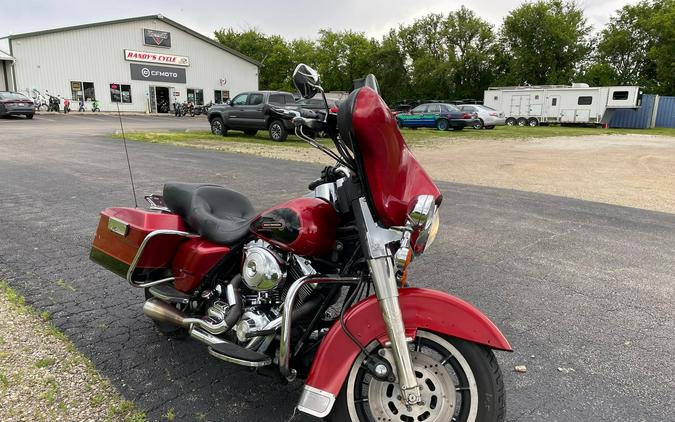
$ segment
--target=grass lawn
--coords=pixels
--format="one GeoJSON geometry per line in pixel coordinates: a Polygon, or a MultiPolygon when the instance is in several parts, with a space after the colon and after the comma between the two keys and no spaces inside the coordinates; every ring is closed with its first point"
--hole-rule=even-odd
{"type": "MultiPolygon", "coordinates": [[[[402,133],[407,142],[412,145],[430,141],[441,141],[445,139],[517,139],[540,138],[567,136],[615,135],[636,134],[642,134],[671,136],[675,137],[675,129],[667,128],[643,129],[607,129],[580,127],[542,126],[537,127],[499,126],[492,130],[478,130],[467,128],[461,131],[440,131],[433,129],[419,129],[415,130],[407,128],[402,129],[402,133]]],[[[228,136],[216,136],[207,131],[178,132],[167,131],[163,132],[126,132],[127,139],[144,142],[175,144],[186,146],[202,147],[206,143],[235,143],[239,144],[246,143],[272,147],[291,147],[310,148],[308,144],[295,136],[291,135],[283,142],[274,142],[270,140],[266,131],[259,131],[255,136],[249,136],[237,131],[231,131],[228,136]]],[[[330,139],[320,139],[323,144],[332,145],[330,139]]],[[[114,138],[121,138],[121,134],[114,134],[114,138]]]]}
{"type": "Polygon", "coordinates": [[[542,138],[564,136],[620,135],[631,134],[641,134],[675,136],[675,129],[667,128],[643,129],[606,129],[583,127],[541,126],[535,127],[499,126],[491,130],[478,130],[467,128],[461,131],[449,131],[445,132],[432,129],[414,129],[406,128],[402,129],[402,133],[407,142],[412,144],[428,140],[457,139],[515,139],[542,138]]]}
{"type": "MultiPolygon", "coordinates": [[[[230,131],[228,136],[213,135],[210,131],[201,131],[179,132],[170,131],[162,132],[140,132],[126,132],[125,134],[127,139],[132,140],[153,143],[184,144],[188,144],[192,142],[198,144],[202,141],[212,142],[235,143],[247,143],[271,146],[302,147],[310,148],[311,146],[294,135],[290,135],[284,142],[275,142],[270,139],[267,131],[259,131],[256,135],[252,136],[246,135],[241,132],[234,131],[230,131]]],[[[114,137],[121,139],[121,134],[115,134],[114,137]]],[[[322,139],[327,143],[332,143],[327,139],[322,139]]]]}

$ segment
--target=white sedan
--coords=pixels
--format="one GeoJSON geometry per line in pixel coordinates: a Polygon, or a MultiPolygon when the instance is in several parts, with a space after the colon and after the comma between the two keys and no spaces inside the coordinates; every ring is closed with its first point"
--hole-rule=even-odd
{"type": "Polygon", "coordinates": [[[495,126],[505,125],[505,118],[503,113],[484,105],[458,105],[460,110],[471,114],[476,113],[479,121],[475,123],[473,127],[476,129],[494,129],[495,126]]]}

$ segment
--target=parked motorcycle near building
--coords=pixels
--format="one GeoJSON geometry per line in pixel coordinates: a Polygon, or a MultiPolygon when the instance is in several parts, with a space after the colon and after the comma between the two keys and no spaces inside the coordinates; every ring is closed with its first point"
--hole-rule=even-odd
{"type": "Polygon", "coordinates": [[[60,98],[50,95],[49,98],[49,105],[47,111],[59,112],[60,110],[60,102],[61,102],[60,98]]]}
{"type": "MultiPolygon", "coordinates": [[[[218,185],[172,182],[164,185],[163,195],[146,196],[151,210],[115,207],[103,210],[90,254],[94,261],[125,278],[132,286],[145,289],[144,313],[154,321],[159,331],[171,337],[189,336],[204,343],[214,358],[280,375],[286,382],[302,377],[305,385],[296,408],[303,412],[335,421],[503,421],[505,416],[505,391],[493,349],[511,351],[508,341],[487,317],[465,301],[440,291],[408,287],[408,268],[432,245],[440,226],[439,209],[443,199],[440,191],[409,150],[388,107],[380,96],[376,78],[369,74],[345,100],[338,103],[338,111],[278,110],[294,123],[297,135],[335,160],[309,187],[310,192],[257,214],[246,196],[218,185]],[[333,150],[307,136],[307,131],[327,133],[335,143],[333,150]]],[[[301,63],[292,75],[296,86],[305,99],[322,92],[318,73],[301,63]]]]}

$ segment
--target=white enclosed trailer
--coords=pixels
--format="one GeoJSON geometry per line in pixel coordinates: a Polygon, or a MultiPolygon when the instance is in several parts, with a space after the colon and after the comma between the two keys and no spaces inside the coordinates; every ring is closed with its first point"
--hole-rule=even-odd
{"type": "Polygon", "coordinates": [[[577,83],[570,86],[564,85],[553,85],[502,87],[490,87],[484,93],[484,104],[504,113],[507,125],[525,125],[536,126],[542,123],[589,124],[608,124],[615,109],[635,109],[641,106],[642,92],[639,86],[632,86],[590,87],[586,84],[577,83]]]}

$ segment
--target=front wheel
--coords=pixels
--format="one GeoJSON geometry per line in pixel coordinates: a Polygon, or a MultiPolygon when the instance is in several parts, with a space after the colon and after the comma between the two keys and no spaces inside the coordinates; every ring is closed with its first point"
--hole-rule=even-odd
{"type": "Polygon", "coordinates": [[[441,118],[440,120],[439,118],[436,124],[436,128],[440,131],[444,131],[448,130],[449,126],[449,123],[447,119],[445,119],[441,118]]]}
{"type": "Polygon", "coordinates": [[[220,136],[226,136],[227,134],[227,130],[224,124],[222,119],[220,117],[216,117],[212,119],[211,124],[211,130],[212,134],[220,136]]]}
{"type": "MultiPolygon", "coordinates": [[[[398,384],[377,380],[361,365],[365,357],[362,353],[356,360],[329,416],[328,421],[373,422],[377,421],[478,422],[503,422],[505,418],[505,394],[501,372],[495,357],[490,349],[454,338],[445,338],[438,335],[419,330],[416,338],[409,346],[414,368],[421,390],[422,399],[420,404],[408,408],[400,401],[400,390],[398,384]]],[[[371,350],[388,360],[395,367],[390,350],[383,348],[377,343],[372,343],[371,350]]]]}
{"type": "Polygon", "coordinates": [[[285,140],[288,136],[287,131],[283,123],[278,120],[274,120],[269,126],[269,136],[273,141],[280,142],[285,140]]]}

